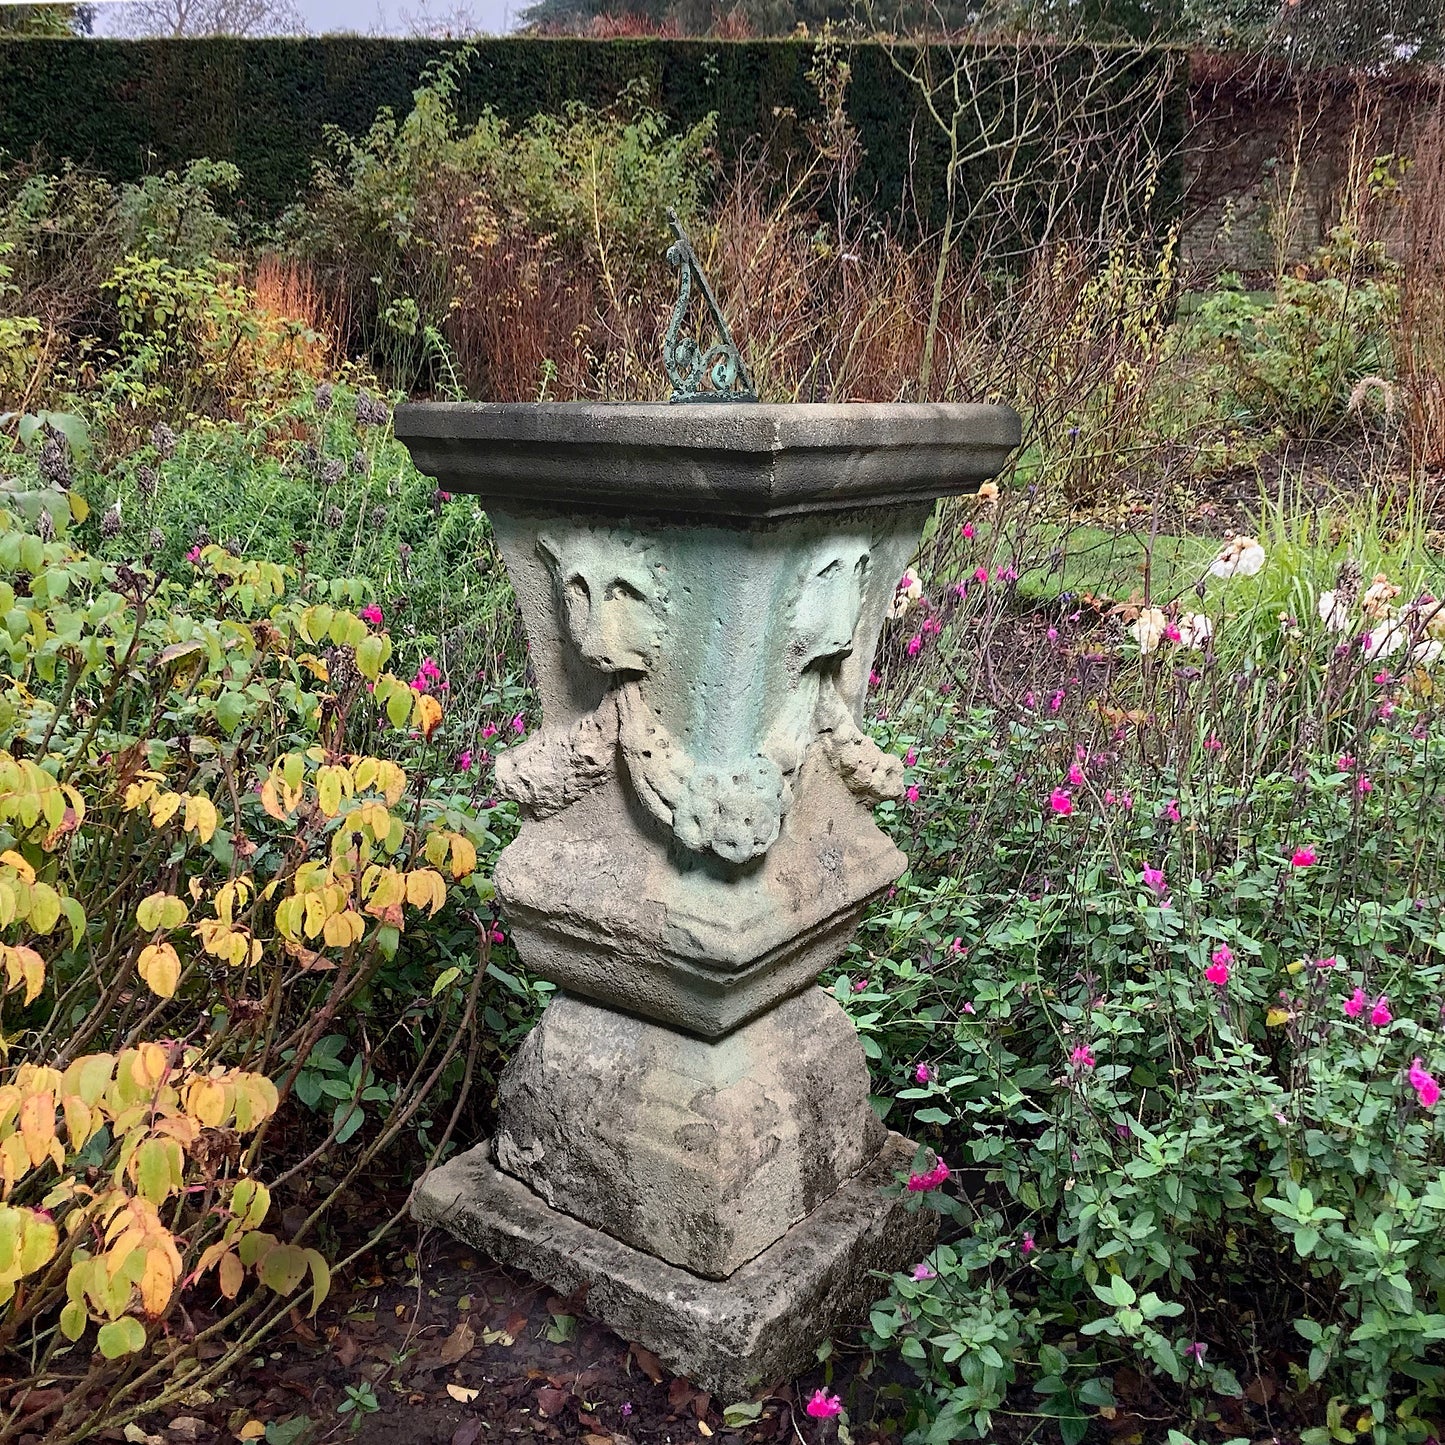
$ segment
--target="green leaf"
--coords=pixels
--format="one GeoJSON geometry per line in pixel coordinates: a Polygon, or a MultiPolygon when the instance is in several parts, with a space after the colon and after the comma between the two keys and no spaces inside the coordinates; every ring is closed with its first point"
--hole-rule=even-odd
{"type": "Polygon", "coordinates": [[[59,1327],[63,1336],[72,1342],[78,1340],[84,1333],[88,1323],[88,1314],[82,1301],[71,1300],[61,1311],[59,1318],[59,1327]]]}
{"type": "Polygon", "coordinates": [[[446,969],[437,977],[431,992],[431,997],[435,998],[460,976],[461,972],[460,968],[454,966],[446,969]]]}
{"type": "Polygon", "coordinates": [[[761,1417],[763,1406],[762,1402],[739,1402],[725,1407],[723,1414],[724,1425],[731,1428],[740,1428],[756,1421],[761,1417]]]}
{"type": "Polygon", "coordinates": [[[289,1244],[278,1244],[266,1253],[258,1265],[261,1282],[283,1297],[292,1295],[305,1277],[310,1265],[309,1254],[314,1252],[289,1244]]]}
{"type": "Polygon", "coordinates": [[[130,1316],[125,1316],[120,1319],[109,1322],[100,1328],[97,1335],[97,1345],[103,1357],[109,1361],[142,1350],[146,1341],[145,1329],[138,1320],[130,1316]]]}

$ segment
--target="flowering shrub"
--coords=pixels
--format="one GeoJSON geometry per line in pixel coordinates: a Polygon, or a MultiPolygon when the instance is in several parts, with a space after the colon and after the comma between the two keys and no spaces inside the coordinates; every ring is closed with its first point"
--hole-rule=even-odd
{"type": "MultiPolygon", "coordinates": [[[[212,544],[200,548],[187,583],[163,580],[136,562],[103,562],[75,545],[73,522],[87,510],[80,496],[58,486],[6,493],[0,526],[0,954],[5,1062],[0,1072],[0,1339],[21,1393],[40,1380],[64,1379],[49,1439],[78,1442],[217,1376],[233,1357],[200,1363],[194,1330],[172,1328],[181,1301],[219,1313],[239,1350],[287,1312],[306,1283],[313,1310],[327,1292],[329,1265],[306,1236],[329,1201],[291,1161],[299,1141],[313,1160],[358,1129],[382,1050],[364,1044],[366,1018],[385,1000],[389,1110],[333,1167],[350,1181],[406,1130],[434,1151],[428,1102],[440,1081],[456,1087],[481,1006],[500,1034],[535,1011],[534,991],[486,961],[498,937],[483,867],[501,841],[454,771],[442,691],[387,672],[391,646],[359,582],[305,578],[271,561],[245,561],[212,544]],[[320,1131],[294,1112],[309,1080],[345,1048],[364,1049],[320,1131]],[[276,1195],[303,1206],[301,1228],[275,1234],[276,1195]],[[271,1130],[287,1116],[287,1154],[271,1130]]],[[[0,1440],[37,1423],[18,1411],[0,1419],[0,1440]]]]}
{"type": "MultiPolygon", "coordinates": [[[[1201,650],[1164,659],[1081,615],[1008,621],[1004,610],[947,613],[931,676],[950,676],[949,646],[968,648],[984,665],[885,705],[879,730],[908,761],[908,800],[883,809],[913,865],[858,942],[835,991],[858,1023],[895,1123],[931,1149],[906,1183],[910,1197],[949,1216],[943,1244],[873,1310],[872,1338],[911,1359],[929,1388],[915,1399],[931,1439],[984,1438],[1010,1391],[1028,1390],[1069,1442],[1081,1440],[1097,1410],[1130,1407],[1202,1430],[1206,1416],[1240,1425],[1241,1376],[1269,1367],[1303,1401],[1302,1440],[1424,1441],[1445,1419],[1438,1359],[1445,1336],[1445,1147],[1438,1081],[1445,1076],[1445,873],[1433,842],[1445,800],[1445,729],[1425,651],[1391,674],[1356,640],[1370,624],[1347,566],[1328,605],[1290,626],[1253,630],[1243,588],[1271,585],[1246,538],[1222,580],[1224,616],[1201,650]],[[1015,675],[987,691],[995,628],[1008,628],[1015,675]],[[1117,1382],[1133,1372],[1133,1400],[1116,1399],[1117,1382]]],[[[1429,638],[1429,597],[1391,611],[1413,649],[1429,638]]],[[[884,650],[905,667],[904,630],[884,650]]]]}

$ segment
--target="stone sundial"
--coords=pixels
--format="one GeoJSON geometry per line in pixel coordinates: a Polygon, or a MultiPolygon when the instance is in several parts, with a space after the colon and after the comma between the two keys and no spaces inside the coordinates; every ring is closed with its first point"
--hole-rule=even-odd
{"type": "Polygon", "coordinates": [[[543,726],[497,760],[497,790],[520,805],[523,827],[496,864],[497,893],[523,963],[559,990],[501,1078],[497,1134],[427,1176],[412,1210],[568,1295],[585,1288],[586,1310],[727,1401],[809,1365],[816,1346],[884,1291],[874,1272],[905,1268],[929,1249],[936,1215],[908,1210],[891,1185],[916,1148],[881,1124],[870,1105],[867,1068],[852,1022],[815,980],[843,954],[863,911],[905,868],[905,858],[872,820],[872,805],[902,793],[902,767],[860,728],[872,657],[894,589],[938,497],[971,492],[1002,470],[1021,435],[1008,407],[970,404],[764,404],[752,399],[752,384],[681,227],[670,254],[682,285],[664,353],[675,400],[656,404],[421,404],[397,408],[394,428],[423,472],[484,502],[522,610],[542,704],[543,726]],[[695,286],[721,339],[706,347],[681,334],[695,286]]]}

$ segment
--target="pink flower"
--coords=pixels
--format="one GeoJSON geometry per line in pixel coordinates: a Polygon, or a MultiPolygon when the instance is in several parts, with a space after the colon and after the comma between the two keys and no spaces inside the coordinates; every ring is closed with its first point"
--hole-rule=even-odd
{"type": "Polygon", "coordinates": [[[1182,635],[1177,625],[1172,622],[1166,625],[1164,632],[1164,637],[1171,642],[1176,643],[1181,642],[1182,635]]]}
{"type": "Polygon", "coordinates": [[[910,748],[906,754],[904,760],[905,767],[913,768],[916,764],[918,755],[915,749],[910,748]]]}
{"type": "Polygon", "coordinates": [[[1065,696],[1063,690],[1058,690],[1052,696],[1049,703],[1050,711],[1056,713],[1060,710],[1065,696]]]}
{"type": "Polygon", "coordinates": [[[473,755],[469,749],[465,749],[457,755],[455,762],[455,771],[460,772],[469,772],[473,765],[473,755]]]}
{"type": "Polygon", "coordinates": [[[1230,965],[1234,957],[1228,946],[1223,944],[1211,955],[1211,963],[1205,970],[1205,979],[1217,987],[1222,988],[1227,985],[1230,975],[1230,965]]]}
{"type": "Polygon", "coordinates": [[[836,1395],[829,1395],[824,1389],[818,1388],[807,1401],[805,1408],[807,1415],[813,1418],[832,1418],[838,1416],[842,1410],[841,1398],[836,1395]]]}
{"type": "Polygon", "coordinates": [[[1032,1230],[1026,1230],[1022,1236],[1020,1243],[1020,1253],[1026,1260],[1037,1248],[1032,1230]]]}
{"type": "Polygon", "coordinates": [[[523,714],[519,713],[513,717],[511,724],[512,731],[516,734],[520,735],[525,732],[525,722],[523,714]]]}
{"type": "Polygon", "coordinates": [[[1076,787],[1082,786],[1085,780],[1085,775],[1078,761],[1070,765],[1068,776],[1068,780],[1071,785],[1076,787]]]}
{"type": "Polygon", "coordinates": [[[1222,748],[1222,743],[1217,737],[1211,734],[1204,742],[1203,745],[1206,750],[1217,751],[1222,748]]]}
{"type": "Polygon", "coordinates": [[[490,936],[492,944],[499,945],[506,943],[506,936],[503,930],[499,927],[494,925],[491,930],[490,936]]]}
{"type": "Polygon", "coordinates": [[[966,1001],[963,1006],[963,1010],[966,1014],[973,1015],[976,1011],[974,1005],[971,1001],[966,1001]]]}
{"type": "Polygon", "coordinates": [[[924,620],[921,629],[921,633],[925,636],[940,634],[942,629],[942,621],[936,617],[930,617],[924,620]]]}
{"type": "Polygon", "coordinates": [[[1086,1045],[1078,1045],[1071,1052],[1070,1059],[1071,1065],[1078,1071],[1092,1070],[1096,1065],[1096,1058],[1086,1045]]]}
{"type": "Polygon", "coordinates": [[[1357,986],[1350,998],[1343,1003],[1343,1011],[1345,1015],[1352,1018],[1357,1017],[1363,1012],[1366,1003],[1366,999],[1362,989],[1357,986]]]}
{"type": "Polygon", "coordinates": [[[987,582],[989,575],[988,570],[985,566],[980,566],[975,569],[974,576],[975,580],[981,584],[987,582]]]}
{"type": "Polygon", "coordinates": [[[1382,994],[1375,1002],[1371,1010],[1370,1017],[1371,1024],[1376,1027],[1384,1027],[1392,1021],[1392,1016],[1386,996],[1382,994]]]}
{"type": "Polygon", "coordinates": [[[1373,784],[1371,779],[1365,775],[1360,775],[1357,780],[1357,792],[1362,795],[1370,793],[1373,789],[1373,784]]]}
{"type": "Polygon", "coordinates": [[[940,1187],[947,1182],[951,1172],[942,1158],[936,1156],[936,1162],[931,1169],[921,1174],[910,1174],[906,1187],[911,1192],[930,1192],[940,1187]]]}
{"type": "Polygon", "coordinates": [[[1073,812],[1073,803],[1066,788],[1056,787],[1052,792],[1049,799],[1049,807],[1054,814],[1060,816],[1067,816],[1073,812]]]}
{"type": "Polygon", "coordinates": [[[961,532],[963,537],[967,540],[972,540],[975,535],[975,531],[971,523],[965,523],[962,525],[961,532]]]}
{"type": "Polygon", "coordinates": [[[1342,754],[1337,761],[1337,770],[1347,773],[1353,771],[1356,766],[1356,758],[1350,754],[1342,754]]]}
{"type": "Polygon", "coordinates": [[[1202,1362],[1208,1346],[1204,1342],[1194,1341],[1187,1346],[1183,1352],[1185,1357],[1197,1362],[1202,1362]]]}
{"type": "Polygon", "coordinates": [[[1419,1105],[1423,1108],[1431,1108],[1439,1100],[1441,1092],[1439,1084],[1429,1072],[1425,1070],[1421,1057],[1416,1057],[1413,1061],[1408,1074],[1408,1081],[1416,1093],[1419,1105]]]}
{"type": "Polygon", "coordinates": [[[868,989],[871,980],[865,977],[854,982],[851,989],[855,993],[860,993],[868,989]]]}
{"type": "Polygon", "coordinates": [[[499,730],[493,723],[489,722],[481,728],[481,736],[485,741],[497,736],[499,730]]]}
{"type": "Polygon", "coordinates": [[[906,644],[906,650],[909,657],[915,657],[920,651],[923,645],[923,640],[921,634],[916,634],[909,638],[906,644]]]}
{"type": "Polygon", "coordinates": [[[876,687],[881,685],[882,679],[879,673],[875,670],[870,670],[869,681],[869,687],[876,687]]]}
{"type": "Polygon", "coordinates": [[[1147,864],[1143,870],[1143,882],[1157,895],[1161,896],[1168,890],[1163,870],[1147,864]]]}
{"type": "Polygon", "coordinates": [[[369,604],[360,610],[359,615],[362,620],[372,626],[382,626],[384,619],[382,610],[377,604],[369,604]]]}
{"type": "Polygon", "coordinates": [[[915,785],[909,785],[906,790],[906,798],[908,802],[913,803],[918,802],[920,797],[919,788],[915,785]]]}
{"type": "Polygon", "coordinates": [[[963,945],[961,938],[957,936],[953,938],[948,946],[948,951],[951,955],[958,956],[965,956],[969,952],[968,948],[963,945]]]}
{"type": "Polygon", "coordinates": [[[934,1071],[927,1063],[921,1062],[916,1067],[914,1073],[915,1082],[920,1085],[926,1085],[931,1082],[934,1076],[934,1071]]]}
{"type": "Polygon", "coordinates": [[[1305,845],[1296,849],[1290,860],[1290,865],[1298,870],[1314,865],[1317,861],[1317,853],[1311,845],[1305,845]]]}
{"type": "Polygon", "coordinates": [[[914,1281],[925,1281],[937,1278],[937,1273],[925,1261],[915,1266],[912,1275],[914,1281]]]}
{"type": "Polygon", "coordinates": [[[1383,670],[1374,676],[1373,680],[1377,685],[1388,686],[1392,684],[1394,680],[1391,673],[1387,670],[1383,670]]]}
{"type": "Polygon", "coordinates": [[[194,545],[185,555],[185,560],[193,565],[199,564],[201,557],[201,549],[199,545],[194,545]]]}
{"type": "Polygon", "coordinates": [[[1177,800],[1171,800],[1166,806],[1162,815],[1172,822],[1181,822],[1181,815],[1177,800]]]}
{"type": "Polygon", "coordinates": [[[1338,966],[1338,960],[1333,956],[1316,959],[1313,966],[1318,970],[1332,969],[1338,966]]]}

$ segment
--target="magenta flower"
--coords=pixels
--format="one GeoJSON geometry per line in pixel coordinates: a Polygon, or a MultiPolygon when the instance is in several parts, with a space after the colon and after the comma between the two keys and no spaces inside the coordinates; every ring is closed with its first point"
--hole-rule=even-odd
{"type": "Polygon", "coordinates": [[[906,651],[909,657],[913,657],[917,656],[923,645],[923,640],[921,634],[916,634],[909,638],[906,644],[906,651]]]}
{"type": "Polygon", "coordinates": [[[915,749],[910,748],[906,754],[904,760],[905,766],[911,768],[916,765],[918,756],[915,749]]]}
{"type": "Polygon", "coordinates": [[[1186,1357],[1197,1363],[1202,1363],[1207,1347],[1206,1343],[1199,1341],[1195,1341],[1188,1344],[1183,1352],[1186,1357]]]}
{"type": "Polygon", "coordinates": [[[470,771],[473,765],[473,755],[469,749],[465,749],[457,755],[455,762],[455,771],[464,773],[470,771]]]}
{"type": "Polygon", "coordinates": [[[807,1401],[805,1406],[806,1414],[813,1418],[834,1418],[842,1412],[842,1402],[840,1396],[828,1394],[824,1389],[818,1388],[807,1401]]]}
{"type": "Polygon", "coordinates": [[[360,618],[371,626],[382,626],[384,619],[382,609],[374,603],[362,608],[359,613],[360,618]]]}
{"type": "Polygon", "coordinates": [[[500,945],[506,943],[506,936],[503,930],[498,926],[494,925],[491,930],[490,934],[491,942],[496,945],[500,945]]]}
{"type": "Polygon", "coordinates": [[[523,714],[519,713],[513,717],[511,724],[512,731],[516,734],[520,735],[525,732],[525,722],[523,714]]]}
{"type": "Polygon", "coordinates": [[[485,741],[497,736],[499,730],[494,723],[488,722],[481,728],[481,736],[485,741]]]}
{"type": "Polygon", "coordinates": [[[194,545],[185,555],[185,560],[193,565],[199,564],[201,557],[201,549],[199,545],[194,545]]]}
{"type": "Polygon", "coordinates": [[[1222,743],[1217,737],[1212,734],[1204,741],[1203,745],[1206,750],[1217,751],[1222,748],[1222,743]]]}
{"type": "Polygon", "coordinates": [[[1421,1058],[1417,1057],[1412,1062],[1408,1076],[1409,1085],[1415,1090],[1419,1105],[1423,1108],[1431,1108],[1439,1100],[1441,1092],[1439,1083],[1435,1079],[1424,1067],[1421,1058]]]}
{"type": "Polygon", "coordinates": [[[907,1184],[910,1193],[930,1192],[940,1187],[947,1182],[951,1171],[942,1158],[935,1155],[936,1161],[933,1167],[926,1172],[910,1174],[907,1184]]]}
{"type": "Polygon", "coordinates": [[[1357,1017],[1363,1012],[1367,1001],[1362,989],[1357,986],[1354,990],[1350,998],[1343,1003],[1343,1011],[1345,1015],[1352,1018],[1357,1017]]]}
{"type": "Polygon", "coordinates": [[[1065,694],[1062,689],[1055,692],[1052,696],[1049,703],[1050,711],[1056,713],[1061,709],[1065,694]]]}
{"type": "Polygon", "coordinates": [[[1082,768],[1078,762],[1074,762],[1070,766],[1068,774],[1068,780],[1071,785],[1076,787],[1084,785],[1085,776],[1082,768]]]}
{"type": "Polygon", "coordinates": [[[1377,685],[1386,686],[1392,685],[1394,681],[1392,674],[1387,670],[1383,670],[1374,676],[1373,680],[1377,685]]]}
{"type": "Polygon", "coordinates": [[[909,785],[906,790],[906,798],[909,803],[916,803],[919,801],[920,793],[917,785],[909,785]]]}
{"type": "Polygon", "coordinates": [[[1096,1065],[1096,1058],[1086,1045],[1078,1045],[1072,1051],[1070,1057],[1071,1065],[1078,1071],[1092,1070],[1096,1065]]]}
{"type": "Polygon", "coordinates": [[[1337,770],[1348,773],[1354,770],[1357,761],[1353,754],[1342,754],[1337,761],[1337,770]]]}
{"type": "Polygon", "coordinates": [[[1332,969],[1338,966],[1338,960],[1333,956],[1322,958],[1314,960],[1314,967],[1318,970],[1332,969]]]}
{"type": "Polygon", "coordinates": [[[881,675],[876,670],[870,670],[869,681],[869,687],[878,687],[882,681],[881,675]]]}
{"type": "Polygon", "coordinates": [[[935,1073],[927,1063],[921,1062],[916,1067],[914,1073],[915,1082],[920,1085],[925,1085],[931,1082],[935,1073]]]}
{"type": "Polygon", "coordinates": [[[1310,845],[1305,845],[1296,849],[1290,860],[1290,865],[1298,870],[1314,865],[1317,861],[1317,855],[1315,849],[1310,845]]]}
{"type": "Polygon", "coordinates": [[[1205,977],[1207,981],[1219,988],[1226,986],[1230,977],[1230,966],[1234,957],[1228,946],[1222,943],[1212,954],[1210,964],[1205,970],[1205,977]]]}
{"type": "Polygon", "coordinates": [[[915,1266],[912,1272],[912,1278],[916,1281],[925,1281],[937,1278],[937,1273],[924,1261],[915,1266]]]}
{"type": "Polygon", "coordinates": [[[1054,814],[1060,816],[1069,816],[1073,811],[1073,803],[1066,788],[1056,787],[1052,792],[1049,799],[1049,807],[1054,814]]]}
{"type": "Polygon", "coordinates": [[[1358,777],[1356,786],[1359,794],[1363,795],[1372,792],[1373,788],[1372,780],[1367,776],[1362,774],[1358,777]]]}
{"type": "Polygon", "coordinates": [[[866,976],[854,982],[852,986],[852,991],[856,994],[867,990],[871,982],[866,976]]]}
{"type": "Polygon", "coordinates": [[[1156,868],[1150,865],[1145,865],[1143,872],[1143,881],[1156,895],[1163,896],[1167,890],[1167,886],[1164,872],[1161,868],[1156,868]]]}
{"type": "Polygon", "coordinates": [[[1384,1027],[1391,1023],[1393,1018],[1386,996],[1382,994],[1375,1002],[1371,1010],[1370,1017],[1371,1024],[1376,1027],[1384,1027]]]}
{"type": "Polygon", "coordinates": [[[988,570],[985,566],[980,566],[975,569],[974,578],[979,584],[987,583],[989,575],[988,570]]]}
{"type": "Polygon", "coordinates": [[[1023,1234],[1020,1243],[1020,1253],[1026,1260],[1037,1248],[1032,1230],[1026,1230],[1023,1234]]]}
{"type": "Polygon", "coordinates": [[[1166,806],[1162,815],[1172,822],[1181,822],[1181,815],[1177,800],[1171,800],[1166,806]]]}
{"type": "Polygon", "coordinates": [[[975,535],[975,531],[971,523],[966,522],[962,525],[961,532],[963,537],[967,540],[972,540],[975,535]]]}

